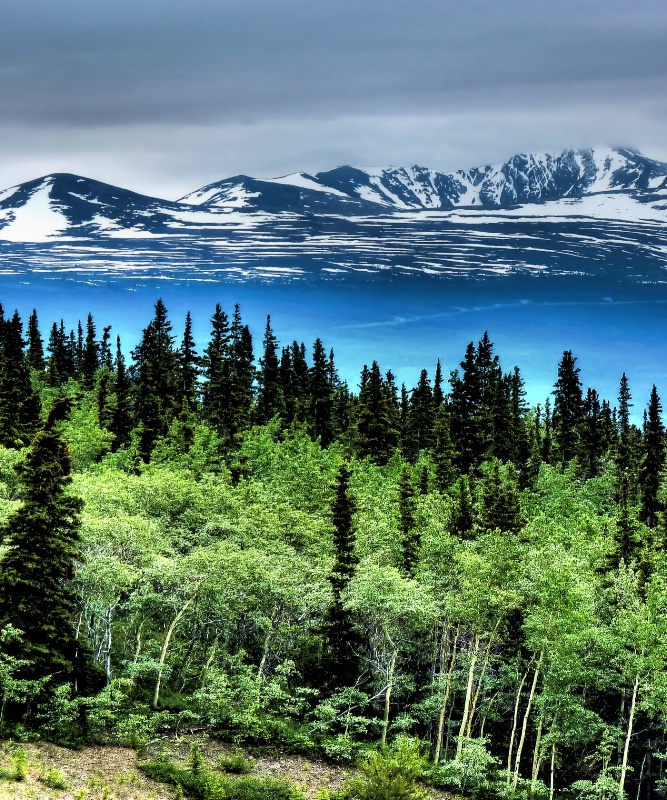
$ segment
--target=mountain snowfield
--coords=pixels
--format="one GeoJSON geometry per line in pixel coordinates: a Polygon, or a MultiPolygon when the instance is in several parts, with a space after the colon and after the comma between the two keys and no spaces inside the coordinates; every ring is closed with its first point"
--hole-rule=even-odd
{"type": "Polygon", "coordinates": [[[203,280],[342,278],[346,275],[415,274],[473,278],[511,274],[577,274],[643,282],[664,282],[667,263],[667,165],[627,149],[598,148],[554,154],[516,155],[504,164],[443,173],[422,167],[361,169],[345,166],[315,174],[297,173],[269,180],[238,176],[212,183],[175,201],[153,198],[76,175],[53,174],[0,191],[0,249],[2,270],[9,273],[68,270],[79,276],[94,274],[97,279],[150,275],[203,280]]]}

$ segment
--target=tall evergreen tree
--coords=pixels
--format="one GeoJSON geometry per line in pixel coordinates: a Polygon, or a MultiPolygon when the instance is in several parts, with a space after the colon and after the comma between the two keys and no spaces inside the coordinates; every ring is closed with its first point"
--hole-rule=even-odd
{"type": "Polygon", "coordinates": [[[135,403],[135,412],[139,436],[139,454],[144,461],[148,461],[152,450],[158,438],[163,437],[167,432],[171,422],[180,409],[178,405],[178,386],[177,355],[174,349],[174,338],[171,334],[172,328],[167,316],[167,311],[161,299],[155,303],[155,314],[152,320],[144,330],[141,341],[132,353],[135,362],[134,369],[136,376],[135,403]]]}
{"type": "Polygon", "coordinates": [[[87,391],[93,388],[96,373],[100,365],[99,360],[99,347],[96,337],[96,329],[92,315],[90,312],[87,317],[86,328],[86,332],[81,359],[80,372],[83,385],[87,391]]]}
{"type": "Polygon", "coordinates": [[[71,329],[68,335],[64,337],[65,345],[65,374],[68,379],[72,378],[77,379],[79,376],[79,364],[77,360],[77,342],[75,332],[71,329]]]}
{"type": "Polygon", "coordinates": [[[581,459],[583,472],[586,477],[596,477],[599,473],[601,460],[606,450],[602,422],[602,408],[597,390],[588,388],[584,402],[581,435],[581,459]]]}
{"type": "Polygon", "coordinates": [[[47,349],[49,355],[47,367],[47,384],[52,387],[58,387],[68,378],[67,369],[67,361],[66,344],[64,336],[64,326],[62,320],[60,327],[54,322],[51,328],[47,349]]]}
{"type": "Polygon", "coordinates": [[[442,387],[443,382],[442,369],[440,359],[437,359],[433,385],[433,402],[436,411],[444,403],[444,393],[442,387]]]}
{"type": "Polygon", "coordinates": [[[231,400],[231,334],[228,316],[217,302],[211,321],[212,330],[210,340],[203,352],[201,362],[204,381],[203,392],[203,408],[204,416],[220,436],[224,436],[228,433],[231,414],[230,404],[231,400]]]}
{"type": "Polygon", "coordinates": [[[232,443],[237,443],[240,435],[249,426],[253,401],[253,384],[255,376],[252,335],[247,325],[243,325],[240,312],[240,307],[236,303],[231,325],[230,404],[229,438],[232,443]]]}
{"type": "Polygon", "coordinates": [[[198,395],[199,366],[200,360],[195,349],[195,344],[192,332],[192,323],[190,311],[186,315],[184,331],[182,342],[178,352],[178,383],[177,402],[184,403],[189,407],[193,407],[198,395]]]}
{"type": "Polygon", "coordinates": [[[382,377],[378,364],[374,360],[370,370],[364,365],[356,415],[356,441],[359,458],[370,457],[378,465],[386,464],[393,453],[398,443],[398,429],[395,421],[396,409],[392,408],[390,393],[382,377]]]}
{"type": "Polygon", "coordinates": [[[457,483],[450,526],[450,532],[455,536],[461,539],[467,539],[471,538],[476,521],[476,517],[474,501],[471,489],[470,480],[468,475],[461,475],[457,483]]]}
{"type": "Polygon", "coordinates": [[[482,503],[479,524],[482,529],[489,530],[500,530],[505,532],[518,533],[525,524],[520,507],[519,490],[516,472],[510,462],[503,470],[498,459],[493,459],[483,484],[482,503]]]}
{"type": "Polygon", "coordinates": [[[415,508],[414,489],[409,468],[404,466],[399,476],[398,493],[398,507],[399,529],[401,536],[403,568],[407,575],[413,575],[418,561],[420,541],[420,537],[415,521],[415,508]]]}
{"type": "Polygon", "coordinates": [[[339,471],[334,488],[335,496],[332,507],[334,532],[334,564],[329,579],[333,594],[333,601],[327,612],[325,620],[325,630],[328,652],[327,669],[332,679],[332,685],[339,687],[353,685],[358,675],[359,665],[358,655],[356,651],[357,640],[350,613],[344,606],[342,595],[354,574],[358,560],[355,551],[355,539],[353,521],[355,510],[355,503],[350,494],[349,487],[350,472],[344,464],[339,471]]]}
{"type": "Polygon", "coordinates": [[[581,427],[583,416],[583,403],[582,386],[579,377],[580,370],[576,365],[576,358],[570,350],[564,352],[558,368],[558,377],[554,387],[554,404],[552,421],[554,442],[556,446],[561,463],[565,464],[580,453],[580,443],[581,427]]]}
{"type": "Polygon", "coordinates": [[[627,472],[622,472],[618,478],[618,507],[615,536],[615,555],[618,563],[622,560],[628,565],[635,556],[638,543],[638,527],[631,508],[630,491],[630,478],[627,472]]]}
{"type": "Polygon", "coordinates": [[[103,334],[99,344],[99,354],[98,363],[101,368],[105,366],[112,370],[113,362],[113,357],[110,343],[111,339],[110,332],[113,326],[109,325],[103,328],[103,334]]]}
{"type": "Polygon", "coordinates": [[[553,458],[553,420],[550,400],[547,396],[545,403],[544,414],[544,432],[541,444],[541,460],[547,464],[552,464],[553,458]]]}
{"type": "Polygon", "coordinates": [[[451,433],[454,446],[458,454],[458,468],[463,473],[467,473],[479,462],[482,452],[478,410],[481,394],[480,379],[478,373],[475,345],[471,341],[466,348],[464,359],[460,364],[461,371],[455,369],[450,375],[450,407],[451,433]]]}
{"type": "Polygon", "coordinates": [[[34,308],[28,320],[27,341],[27,357],[29,366],[40,374],[44,372],[46,365],[44,351],[44,345],[42,337],[40,333],[37,313],[34,308]]]}
{"type": "Polygon", "coordinates": [[[438,406],[434,425],[432,458],[434,463],[436,486],[440,492],[445,492],[457,477],[456,462],[456,453],[453,446],[450,431],[450,423],[446,404],[438,406]]]}
{"type": "Polygon", "coordinates": [[[56,684],[72,681],[78,666],[77,661],[78,646],[75,633],[76,598],[71,582],[81,557],[79,539],[81,500],[69,494],[67,488],[71,482],[68,449],[58,430],[57,424],[68,414],[71,402],[67,397],[55,400],[43,430],[37,434],[19,471],[22,488],[22,505],[9,516],[0,533],[7,546],[0,559],[0,627],[10,623],[24,633],[21,639],[9,645],[10,654],[28,661],[20,670],[23,679],[34,679],[52,676],[56,684]]]}
{"type": "Polygon", "coordinates": [[[435,414],[435,405],[432,391],[427,371],[423,369],[416,387],[412,390],[410,398],[406,423],[407,427],[403,447],[407,457],[413,461],[417,460],[421,451],[431,449],[433,442],[433,433],[435,414]]]}
{"type": "Polygon", "coordinates": [[[331,369],[321,340],[317,337],[313,349],[313,362],[309,372],[308,428],[314,439],[320,438],[321,447],[326,447],[334,440],[334,415],[333,388],[330,377],[331,369]]]}
{"type": "Polygon", "coordinates": [[[263,355],[259,360],[257,401],[256,410],[256,419],[259,424],[264,424],[277,415],[282,414],[284,406],[280,383],[280,378],[278,352],[278,343],[271,327],[270,316],[267,316],[263,345],[264,350],[263,355]]]}
{"type": "Polygon", "coordinates": [[[659,497],[661,474],[665,465],[665,430],[662,420],[662,408],[655,384],[651,390],[643,441],[643,457],[640,470],[641,502],[641,518],[651,529],[657,525],[659,513],[663,510],[663,505],[659,497]]]}
{"type": "Polygon", "coordinates": [[[131,402],[131,386],[125,363],[125,359],[122,352],[120,336],[116,338],[116,356],[113,377],[114,404],[111,410],[109,425],[109,429],[114,435],[112,446],[113,452],[130,443],[131,438],[132,423],[131,402]]]}
{"type": "Polygon", "coordinates": [[[21,447],[28,443],[37,428],[41,404],[38,396],[32,389],[29,364],[24,352],[23,327],[17,311],[11,319],[6,321],[0,316],[0,443],[6,447],[21,447]]]}

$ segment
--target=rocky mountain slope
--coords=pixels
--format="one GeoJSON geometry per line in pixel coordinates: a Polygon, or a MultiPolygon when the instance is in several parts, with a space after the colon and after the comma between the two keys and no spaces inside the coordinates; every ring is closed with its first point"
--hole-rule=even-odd
{"type": "Polygon", "coordinates": [[[269,180],[239,176],[212,183],[174,201],[150,197],[83,177],[66,174],[49,175],[0,192],[0,262],[4,271],[70,269],[75,262],[83,273],[94,252],[97,276],[135,275],[136,271],[216,279],[341,277],[350,274],[417,274],[475,278],[503,274],[607,274],[619,280],[662,282],[667,261],[667,165],[627,149],[597,149],[548,154],[516,155],[504,164],[443,173],[422,167],[363,169],[345,166],[313,175],[299,173],[269,180]]]}

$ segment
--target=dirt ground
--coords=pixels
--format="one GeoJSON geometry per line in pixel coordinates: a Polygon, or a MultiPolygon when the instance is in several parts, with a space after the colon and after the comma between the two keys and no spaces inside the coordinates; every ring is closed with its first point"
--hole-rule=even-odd
{"type": "MultiPolygon", "coordinates": [[[[0,800],[172,800],[173,788],[150,780],[139,770],[138,765],[141,760],[133,750],[119,747],[89,747],[77,752],[46,743],[22,745],[29,760],[27,778],[21,782],[0,778],[0,800]],[[66,784],[66,789],[50,789],[43,781],[49,768],[61,771],[66,784]]],[[[338,788],[342,785],[349,772],[324,762],[299,756],[258,757],[252,774],[286,778],[300,785],[310,800],[321,787],[338,788]]],[[[149,758],[164,749],[169,750],[177,761],[186,761],[192,739],[168,740],[153,744],[144,758],[149,758]]],[[[203,753],[213,767],[221,756],[230,754],[236,748],[207,739],[200,739],[203,753]]],[[[0,768],[11,769],[14,744],[5,743],[0,746],[0,768]]]]}
{"type": "MultiPolygon", "coordinates": [[[[193,737],[175,739],[167,739],[152,743],[145,755],[139,758],[134,750],[117,747],[88,747],[80,751],[70,750],[47,743],[22,744],[29,761],[26,779],[20,783],[0,777],[0,800],[173,800],[174,788],[149,780],[138,768],[140,761],[153,757],[165,749],[169,751],[175,760],[185,762],[188,756],[193,737]],[[61,772],[66,785],[64,789],[50,788],[43,783],[49,769],[61,772]]],[[[351,770],[325,762],[298,755],[268,756],[255,756],[256,765],[251,774],[265,776],[286,778],[300,786],[309,800],[314,800],[320,788],[338,789],[343,785],[351,770]]],[[[220,757],[236,751],[235,747],[203,737],[195,739],[200,743],[204,756],[213,768],[220,757]]],[[[9,743],[0,743],[0,769],[10,770],[12,766],[12,755],[16,745],[9,743]]]]}

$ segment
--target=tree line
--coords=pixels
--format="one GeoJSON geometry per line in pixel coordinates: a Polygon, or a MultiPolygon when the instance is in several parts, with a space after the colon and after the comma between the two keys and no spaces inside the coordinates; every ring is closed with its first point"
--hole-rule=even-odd
{"type": "Polygon", "coordinates": [[[179,343],[160,300],[128,363],[109,326],[99,334],[92,316],[70,333],[54,322],[45,346],[34,311],[25,331],[18,315],[0,318],[0,473],[3,489],[0,564],[0,724],[7,733],[38,728],[55,739],[109,737],[127,741],[192,721],[222,735],[351,758],[376,741],[384,744],[402,735],[418,736],[431,755],[433,783],[466,791],[552,796],[563,789],[582,797],[633,792],[647,797],[660,789],[664,753],[667,579],[664,490],[665,435],[660,399],[654,385],[640,427],[631,421],[632,397],[625,373],[614,405],[581,384],[575,356],[566,350],[556,370],[553,394],[542,407],[528,408],[520,369],[504,372],[488,334],[469,346],[445,383],[440,362],[409,391],[374,361],[363,369],[356,393],[339,378],[333,353],[317,338],[309,354],[303,342],[280,347],[268,318],[257,363],[251,334],[236,305],[231,318],[216,305],[209,340],[198,354],[189,313],[179,343]]]}

